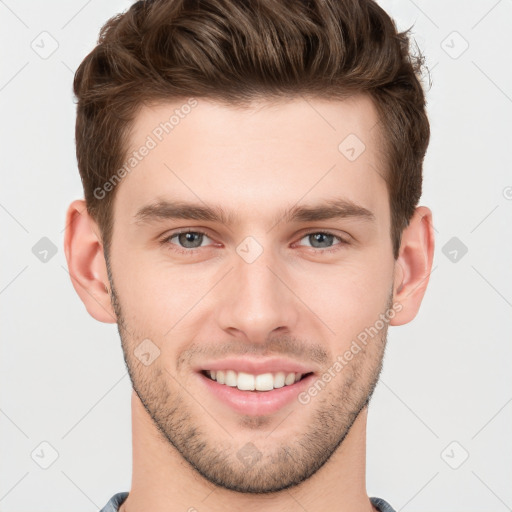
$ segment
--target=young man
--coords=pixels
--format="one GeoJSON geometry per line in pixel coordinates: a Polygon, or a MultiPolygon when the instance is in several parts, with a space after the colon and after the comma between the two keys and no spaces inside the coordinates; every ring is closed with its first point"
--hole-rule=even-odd
{"type": "Polygon", "coordinates": [[[65,250],[73,285],[91,316],[102,322],[117,322],[132,386],[133,472],[131,490],[114,495],[103,512],[250,511],[393,511],[384,499],[367,496],[365,477],[365,449],[368,406],[381,372],[388,326],[408,323],[416,316],[427,286],[434,250],[431,210],[417,206],[421,194],[422,162],[430,136],[424,94],[418,78],[422,59],[409,55],[407,34],[398,32],[389,16],[371,0],[258,1],[218,0],[157,0],[139,2],[103,26],[98,44],[78,68],[73,86],[78,99],[76,133],[77,157],[86,199],[73,201],[68,210],[65,250]]]}

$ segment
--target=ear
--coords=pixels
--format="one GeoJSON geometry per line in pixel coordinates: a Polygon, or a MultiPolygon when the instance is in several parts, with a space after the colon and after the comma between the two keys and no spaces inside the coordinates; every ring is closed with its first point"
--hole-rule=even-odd
{"type": "Polygon", "coordinates": [[[434,248],[434,233],[432,221],[432,213],[429,208],[421,206],[417,208],[408,226],[403,230],[399,255],[395,264],[395,272],[393,302],[401,305],[402,309],[390,321],[390,325],[402,325],[412,321],[418,312],[428,284],[433,260],[434,248]]]}
{"type": "Polygon", "coordinates": [[[68,208],[66,218],[66,229],[64,241],[64,246],[69,272],[74,288],[91,316],[100,322],[111,323],[117,323],[116,316],[111,303],[111,299],[108,291],[109,285],[107,270],[99,228],[93,219],[88,215],[85,200],[74,200],[68,208]]]}

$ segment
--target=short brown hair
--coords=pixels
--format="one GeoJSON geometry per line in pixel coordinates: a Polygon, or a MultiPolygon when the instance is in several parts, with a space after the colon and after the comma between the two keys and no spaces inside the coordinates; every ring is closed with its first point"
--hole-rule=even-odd
{"type": "Polygon", "coordinates": [[[108,256],[113,230],[112,213],[116,187],[100,200],[94,192],[105,185],[123,164],[127,151],[128,136],[138,111],[143,105],[156,101],[171,101],[191,97],[201,97],[241,106],[257,99],[295,97],[303,95],[328,99],[341,99],[357,93],[368,94],[373,100],[378,112],[386,159],[385,172],[390,205],[391,229],[394,257],[398,258],[402,231],[408,224],[420,199],[422,187],[422,166],[430,135],[424,92],[420,82],[423,59],[419,50],[414,56],[410,51],[409,30],[399,33],[392,19],[372,0],[148,0],[135,2],[126,12],[110,18],[101,29],[97,46],[84,58],[74,77],[74,92],[78,100],[76,124],[76,154],[88,211],[100,227],[104,249],[108,256]]]}

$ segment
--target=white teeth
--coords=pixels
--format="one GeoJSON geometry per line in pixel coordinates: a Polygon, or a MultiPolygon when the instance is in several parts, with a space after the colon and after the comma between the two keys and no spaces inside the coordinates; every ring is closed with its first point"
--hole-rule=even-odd
{"type": "Polygon", "coordinates": [[[267,373],[265,374],[261,374],[256,376],[255,381],[255,389],[259,390],[260,391],[265,391],[272,390],[274,386],[274,379],[272,374],[271,373],[267,373]]]}
{"type": "Polygon", "coordinates": [[[243,390],[254,390],[255,388],[255,379],[254,375],[242,372],[239,372],[238,375],[237,385],[238,389],[243,390]]]}
{"type": "Polygon", "coordinates": [[[285,381],[285,385],[290,385],[294,383],[295,381],[295,375],[294,373],[290,373],[286,375],[285,381]]]}
{"type": "Polygon", "coordinates": [[[274,388],[280,388],[284,386],[285,384],[285,373],[283,372],[277,372],[274,376],[274,388]]]}
{"type": "Polygon", "coordinates": [[[232,370],[227,370],[225,373],[225,384],[232,387],[236,387],[237,385],[237,377],[236,373],[232,370]]]}
{"type": "Polygon", "coordinates": [[[283,372],[269,373],[254,375],[244,372],[236,372],[232,370],[216,371],[211,370],[206,372],[211,378],[221,384],[227,385],[231,387],[236,387],[240,390],[253,391],[253,390],[262,391],[268,391],[282,387],[286,385],[291,385],[300,380],[304,374],[291,372],[287,374],[283,372]]]}

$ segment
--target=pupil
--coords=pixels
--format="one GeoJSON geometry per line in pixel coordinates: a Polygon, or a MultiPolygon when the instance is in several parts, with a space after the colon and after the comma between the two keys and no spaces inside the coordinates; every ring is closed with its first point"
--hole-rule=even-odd
{"type": "Polygon", "coordinates": [[[179,235],[179,240],[180,244],[187,248],[195,248],[200,246],[201,244],[202,239],[202,235],[198,233],[190,232],[186,232],[188,233],[183,233],[179,235]],[[199,239],[199,245],[196,244],[199,239]],[[196,238],[195,242],[194,238],[196,238]]]}
{"type": "Polygon", "coordinates": [[[332,243],[333,235],[331,235],[324,233],[317,233],[313,235],[312,234],[314,241],[313,246],[316,247],[315,244],[317,242],[321,243],[319,244],[326,243],[332,243]]]}

